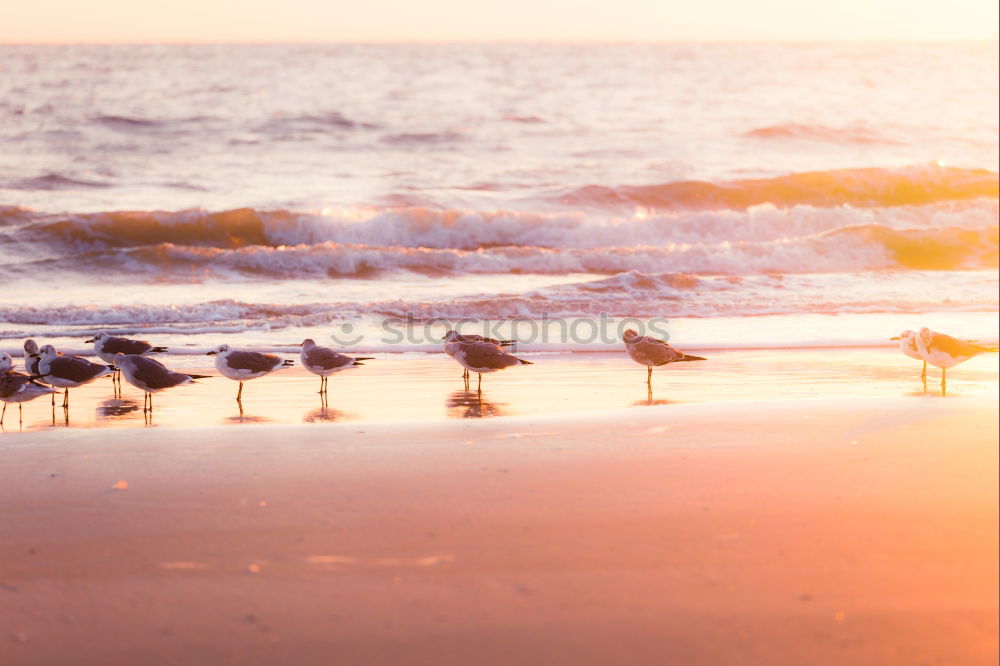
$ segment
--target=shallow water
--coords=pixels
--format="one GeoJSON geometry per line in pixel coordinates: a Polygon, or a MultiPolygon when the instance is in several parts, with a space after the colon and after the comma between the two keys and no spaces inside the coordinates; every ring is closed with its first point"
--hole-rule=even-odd
{"type": "MultiPolygon", "coordinates": [[[[319,394],[319,378],[296,366],[246,383],[241,404],[236,402],[237,383],[218,376],[155,395],[152,416],[143,415],[143,393],[125,383],[122,397],[114,397],[108,378],[70,392],[70,409],[62,409],[60,396],[54,409],[44,397],[25,405],[23,427],[18,426],[16,405],[8,409],[4,433],[59,428],[183,427],[251,424],[289,425],[339,422],[376,423],[410,423],[513,416],[563,416],[653,405],[717,403],[723,413],[726,404],[801,399],[910,397],[931,402],[942,399],[938,369],[931,368],[926,385],[920,381],[921,364],[891,350],[829,348],[820,350],[740,350],[703,352],[710,360],[655,368],[651,394],[646,384],[646,370],[622,353],[537,353],[523,355],[534,364],[484,376],[480,395],[475,375],[466,390],[459,365],[443,354],[381,354],[361,367],[331,377],[325,406],[319,394]]],[[[945,400],[998,395],[997,356],[984,354],[950,371],[945,400]]],[[[189,372],[214,373],[209,357],[188,357],[189,372]]]]}

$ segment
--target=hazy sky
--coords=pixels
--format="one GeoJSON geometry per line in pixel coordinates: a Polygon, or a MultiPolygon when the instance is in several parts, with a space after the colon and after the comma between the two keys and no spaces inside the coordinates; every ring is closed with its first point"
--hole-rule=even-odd
{"type": "Polygon", "coordinates": [[[998,9],[997,0],[629,0],[331,0],[121,0],[1,0],[0,8],[0,42],[289,41],[488,41],[507,40],[602,41],[910,39],[915,40],[994,39],[997,33],[998,9]]]}

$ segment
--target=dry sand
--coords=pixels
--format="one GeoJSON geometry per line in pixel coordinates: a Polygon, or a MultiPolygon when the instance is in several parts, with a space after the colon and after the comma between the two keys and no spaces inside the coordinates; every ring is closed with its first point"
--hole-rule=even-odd
{"type": "Polygon", "coordinates": [[[0,664],[463,664],[768,664],[990,664],[998,661],[998,496],[997,407],[992,389],[981,395],[658,405],[555,417],[541,415],[417,424],[354,422],[327,425],[43,431],[1,438],[0,447],[0,664]]]}

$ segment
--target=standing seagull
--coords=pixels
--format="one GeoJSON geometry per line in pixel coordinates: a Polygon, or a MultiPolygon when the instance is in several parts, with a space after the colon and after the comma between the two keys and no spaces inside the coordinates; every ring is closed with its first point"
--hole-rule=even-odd
{"type": "MultiPolygon", "coordinates": [[[[481,342],[492,344],[498,347],[509,347],[516,344],[516,340],[498,340],[475,334],[468,334],[464,335],[452,330],[448,330],[445,334],[443,341],[444,351],[450,356],[454,358],[460,343],[481,342]]],[[[469,375],[469,371],[466,367],[463,372],[463,377],[468,383],[469,375]]]]}
{"type": "Polygon", "coordinates": [[[240,401],[244,382],[270,373],[282,367],[292,366],[294,361],[284,360],[273,354],[265,354],[257,352],[234,350],[226,343],[207,353],[207,355],[216,355],[215,364],[217,369],[220,373],[228,378],[239,381],[239,389],[235,400],[240,401]]]}
{"type": "Polygon", "coordinates": [[[143,355],[151,353],[163,353],[167,352],[167,347],[155,346],[146,341],[134,340],[122,337],[114,337],[102,330],[92,338],[85,341],[87,343],[93,343],[96,355],[107,363],[114,364],[116,354],[121,353],[128,355],[143,355]]]}
{"type": "Polygon", "coordinates": [[[327,379],[330,374],[346,369],[350,369],[362,365],[361,361],[374,359],[370,357],[351,357],[327,347],[318,346],[313,339],[305,339],[302,344],[300,359],[303,366],[309,371],[321,377],[321,386],[320,393],[324,395],[327,391],[327,379]]]}
{"type": "Polygon", "coordinates": [[[899,341],[900,351],[909,357],[914,359],[923,361],[923,367],[921,377],[922,380],[926,380],[926,375],[927,361],[920,353],[916,343],[916,333],[911,330],[905,330],[898,336],[890,339],[899,341]]]}
{"type": "Polygon", "coordinates": [[[81,357],[60,355],[52,345],[47,344],[40,349],[40,361],[38,365],[38,371],[44,381],[52,386],[64,389],[63,407],[68,407],[68,388],[74,388],[91,382],[99,377],[111,374],[114,370],[113,366],[93,363],[81,357]]]}
{"type": "Polygon", "coordinates": [[[38,365],[40,358],[38,344],[33,339],[29,339],[24,342],[24,362],[25,372],[30,375],[38,375],[38,365]]]}
{"type": "Polygon", "coordinates": [[[921,357],[927,362],[942,369],[941,385],[943,389],[946,384],[946,370],[952,367],[983,353],[999,351],[994,347],[986,347],[961,341],[944,334],[934,332],[924,326],[915,336],[915,343],[921,357]]]}
{"type": "Polygon", "coordinates": [[[144,391],[144,411],[152,411],[152,394],[176,386],[187,384],[196,379],[208,378],[208,375],[192,375],[171,371],[158,361],[141,355],[129,355],[119,352],[114,357],[115,365],[129,383],[144,391]]]}
{"type": "Polygon", "coordinates": [[[495,344],[487,342],[456,342],[452,343],[454,351],[453,356],[458,363],[468,370],[479,374],[479,380],[477,390],[481,391],[482,374],[494,372],[518,365],[529,365],[533,363],[514,356],[495,344]]]}
{"type": "Polygon", "coordinates": [[[665,365],[675,362],[702,361],[707,359],[686,354],[674,348],[665,341],[647,336],[640,336],[635,330],[629,329],[624,332],[623,336],[626,349],[630,357],[636,362],[647,366],[647,383],[651,388],[652,367],[665,365]]]}
{"type": "MultiPolygon", "coordinates": [[[[33,381],[43,384],[49,384],[40,376],[39,367],[40,357],[38,343],[32,339],[29,339],[24,342],[24,366],[26,374],[32,377],[33,381]]],[[[53,391],[51,395],[51,404],[55,406],[55,392],[53,391]]]]}
{"type": "Polygon", "coordinates": [[[22,415],[22,403],[33,399],[45,394],[54,393],[55,389],[37,384],[28,375],[12,370],[12,358],[5,353],[0,352],[0,401],[4,402],[3,410],[0,414],[0,423],[2,425],[8,403],[13,402],[18,403],[19,411],[19,422],[22,415]]]}

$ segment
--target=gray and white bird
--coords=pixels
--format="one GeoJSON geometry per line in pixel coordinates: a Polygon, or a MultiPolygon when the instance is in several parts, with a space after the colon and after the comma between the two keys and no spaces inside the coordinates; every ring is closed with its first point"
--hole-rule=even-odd
{"type": "Polygon", "coordinates": [[[235,400],[240,401],[244,382],[266,375],[280,368],[294,365],[293,361],[283,359],[276,355],[250,351],[233,350],[228,344],[224,344],[211,351],[206,355],[215,355],[215,366],[222,375],[233,380],[239,381],[239,389],[235,400]]]}
{"type": "Polygon", "coordinates": [[[523,359],[516,357],[497,345],[489,342],[467,342],[453,341],[451,354],[455,360],[467,370],[478,373],[479,377],[477,390],[481,390],[482,375],[502,370],[512,366],[523,365],[531,365],[532,363],[523,359]]]}
{"type": "MultiPolygon", "coordinates": [[[[32,339],[29,339],[24,342],[24,364],[25,372],[30,376],[34,376],[39,375],[38,366],[40,359],[39,347],[36,341],[32,339]]],[[[39,378],[34,381],[45,384],[43,379],[39,378]]]]}
{"type": "MultiPolygon", "coordinates": [[[[482,342],[492,344],[498,347],[510,347],[516,344],[516,340],[499,340],[482,336],[477,334],[461,334],[453,330],[448,330],[445,334],[442,342],[445,353],[454,358],[460,342],[461,343],[482,342]]],[[[467,381],[469,378],[469,369],[463,369],[463,378],[467,381]]]]}
{"type": "Polygon", "coordinates": [[[11,357],[7,354],[0,351],[0,399],[4,404],[0,417],[0,423],[2,425],[8,403],[17,402],[19,409],[19,420],[22,414],[22,403],[29,401],[46,394],[50,394],[56,392],[53,388],[41,385],[35,382],[28,375],[12,370],[13,364],[11,357]]]}
{"type": "Polygon", "coordinates": [[[149,342],[120,337],[116,337],[102,331],[84,342],[93,344],[96,355],[107,363],[114,364],[116,354],[121,353],[128,355],[144,355],[154,353],[164,353],[168,351],[168,347],[154,346],[149,342]]]}
{"type": "Polygon", "coordinates": [[[68,388],[74,388],[91,382],[102,376],[111,375],[114,371],[114,366],[94,363],[82,357],[60,355],[51,344],[45,344],[40,351],[40,360],[38,366],[38,373],[45,382],[52,386],[64,389],[63,407],[68,407],[68,388]]]}
{"type": "MultiPolygon", "coordinates": [[[[34,339],[29,339],[24,342],[24,363],[25,373],[31,377],[37,383],[47,385],[48,383],[40,375],[38,367],[40,360],[39,346],[34,339]]],[[[55,392],[53,391],[51,395],[51,404],[55,406],[55,392]]]]}
{"type": "Polygon", "coordinates": [[[927,362],[920,353],[916,343],[916,333],[911,330],[907,330],[900,333],[899,336],[891,338],[893,340],[898,340],[900,351],[904,354],[909,357],[923,362],[923,366],[921,375],[921,379],[926,379],[926,374],[927,362]]]}
{"type": "Polygon", "coordinates": [[[144,410],[152,411],[152,394],[173,387],[190,383],[196,379],[208,378],[208,375],[198,375],[186,374],[172,371],[157,360],[140,355],[129,355],[119,352],[114,356],[114,364],[129,383],[144,392],[144,410]]]}
{"type": "Polygon", "coordinates": [[[946,385],[946,370],[983,353],[999,351],[996,347],[987,347],[959,340],[947,335],[934,332],[924,326],[914,337],[916,347],[921,357],[928,363],[942,369],[941,387],[946,385]]]}
{"type": "Polygon", "coordinates": [[[661,366],[677,362],[702,361],[708,359],[683,353],[670,345],[665,341],[647,336],[640,336],[636,330],[628,329],[623,333],[624,343],[627,351],[632,360],[647,367],[647,384],[651,387],[652,370],[654,366],[661,366]]]}
{"type": "Polygon", "coordinates": [[[338,352],[330,348],[317,345],[313,339],[307,339],[303,341],[300,356],[301,363],[308,371],[321,377],[321,384],[320,393],[324,395],[327,391],[328,376],[343,370],[355,368],[362,365],[361,361],[374,359],[370,357],[352,357],[338,352]]]}

